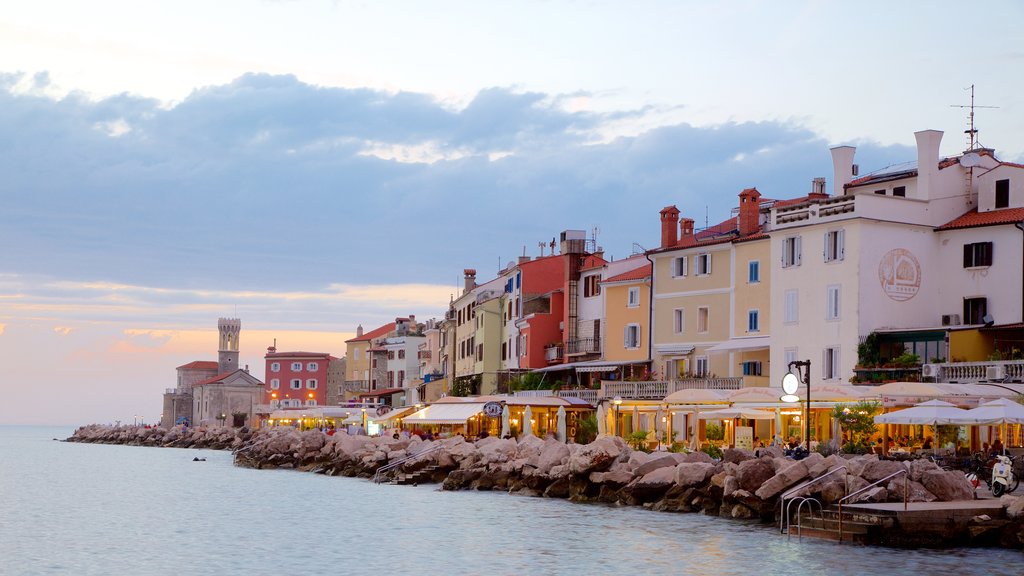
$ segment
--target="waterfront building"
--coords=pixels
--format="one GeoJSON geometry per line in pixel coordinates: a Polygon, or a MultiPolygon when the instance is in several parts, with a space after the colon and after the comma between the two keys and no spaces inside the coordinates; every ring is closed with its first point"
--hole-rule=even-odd
{"type": "Polygon", "coordinates": [[[424,340],[419,344],[417,352],[418,366],[417,378],[412,383],[416,390],[416,402],[429,402],[441,397],[447,393],[446,380],[446,371],[447,347],[445,339],[447,333],[443,327],[443,322],[436,319],[430,319],[425,323],[423,332],[424,340]]]}
{"type": "Polygon", "coordinates": [[[326,405],[329,386],[328,381],[329,364],[337,359],[328,353],[299,351],[277,351],[276,344],[269,347],[265,356],[266,370],[266,383],[264,403],[279,408],[326,405]]]}
{"type": "MultiPolygon", "coordinates": [[[[620,378],[639,377],[650,371],[650,358],[647,347],[643,345],[649,338],[651,282],[651,264],[644,255],[637,255],[621,261],[605,264],[606,277],[601,282],[605,321],[605,337],[602,343],[602,358],[610,367],[620,367],[620,378]]],[[[605,377],[608,372],[597,372],[605,377]]]]}
{"type": "MultiPolygon", "coordinates": [[[[392,322],[365,333],[362,325],[357,326],[355,337],[346,341],[346,379],[344,387],[344,401],[355,397],[360,392],[366,392],[371,390],[371,370],[375,369],[374,354],[371,350],[375,348],[376,340],[394,334],[396,322],[392,322]]],[[[380,375],[379,370],[373,379],[376,380],[380,375]]]]}
{"type": "Polygon", "coordinates": [[[343,358],[338,358],[331,356],[328,362],[327,378],[326,397],[326,405],[333,406],[339,405],[344,397],[344,384],[346,376],[347,359],[343,358]]]}

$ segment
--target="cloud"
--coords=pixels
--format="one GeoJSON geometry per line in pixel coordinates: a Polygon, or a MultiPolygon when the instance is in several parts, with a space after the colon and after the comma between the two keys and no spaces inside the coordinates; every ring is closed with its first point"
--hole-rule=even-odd
{"type": "MultiPolygon", "coordinates": [[[[290,76],[247,74],[227,84],[203,87],[173,106],[127,93],[95,100],[75,91],[55,98],[44,75],[0,75],[0,169],[6,176],[0,191],[0,242],[21,247],[5,255],[0,273],[186,290],[194,300],[210,287],[243,303],[259,299],[245,294],[319,292],[323,286],[456,285],[462,267],[479,268],[483,278],[496,273],[499,265],[566,229],[602,229],[599,241],[612,256],[627,256],[634,242],[651,246],[658,237],[658,209],[672,203],[701,223],[726,219],[741,189],[756,185],[768,198],[806,194],[813,176],[832,174],[827,142],[799,124],[778,122],[731,123],[703,128],[680,122],[615,137],[615,127],[627,122],[643,124],[664,111],[644,109],[597,113],[580,103],[602,95],[523,92],[501,87],[485,89],[457,110],[426,94],[313,86],[290,76]]],[[[865,169],[915,157],[910,149],[862,143],[857,157],[865,169]]],[[[91,292],[90,306],[127,306],[116,298],[133,298],[135,291],[114,290],[107,293],[91,292]]]]}
{"type": "Polygon", "coordinates": [[[73,328],[64,326],[55,326],[53,329],[54,332],[62,336],[66,336],[70,334],[73,330],[73,328]]]}

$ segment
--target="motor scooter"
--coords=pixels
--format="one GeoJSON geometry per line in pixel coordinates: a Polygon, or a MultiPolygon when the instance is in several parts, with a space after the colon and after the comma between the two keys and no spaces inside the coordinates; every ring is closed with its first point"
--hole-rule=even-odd
{"type": "Polygon", "coordinates": [[[1013,471],[1013,463],[1012,458],[1002,455],[997,455],[995,463],[992,468],[991,479],[991,488],[993,496],[999,497],[1006,493],[1012,492],[1018,487],[1019,481],[1013,471]]]}

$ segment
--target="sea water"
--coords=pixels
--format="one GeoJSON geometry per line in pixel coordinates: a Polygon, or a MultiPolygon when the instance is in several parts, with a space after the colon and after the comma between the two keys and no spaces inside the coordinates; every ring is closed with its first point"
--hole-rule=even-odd
{"type": "Polygon", "coordinates": [[[759,574],[1024,574],[1024,552],[998,549],[906,550],[854,546],[781,535],[772,526],[699,515],[651,512],[640,508],[571,503],[567,501],[513,496],[500,492],[442,492],[435,485],[406,486],[376,485],[369,481],[284,470],[256,470],[234,467],[229,452],[57,442],[73,432],[67,428],[0,427],[0,575],[68,574],[219,575],[342,573],[409,574],[759,574]]]}

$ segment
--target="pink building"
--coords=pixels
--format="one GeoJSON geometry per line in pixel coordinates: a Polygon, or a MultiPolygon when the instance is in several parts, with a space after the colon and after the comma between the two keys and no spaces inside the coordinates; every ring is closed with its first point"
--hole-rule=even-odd
{"type": "Polygon", "coordinates": [[[336,359],[328,353],[299,351],[291,352],[278,352],[275,346],[270,346],[265,356],[266,366],[264,403],[279,407],[292,407],[325,405],[327,401],[328,367],[331,361],[336,359]]]}

